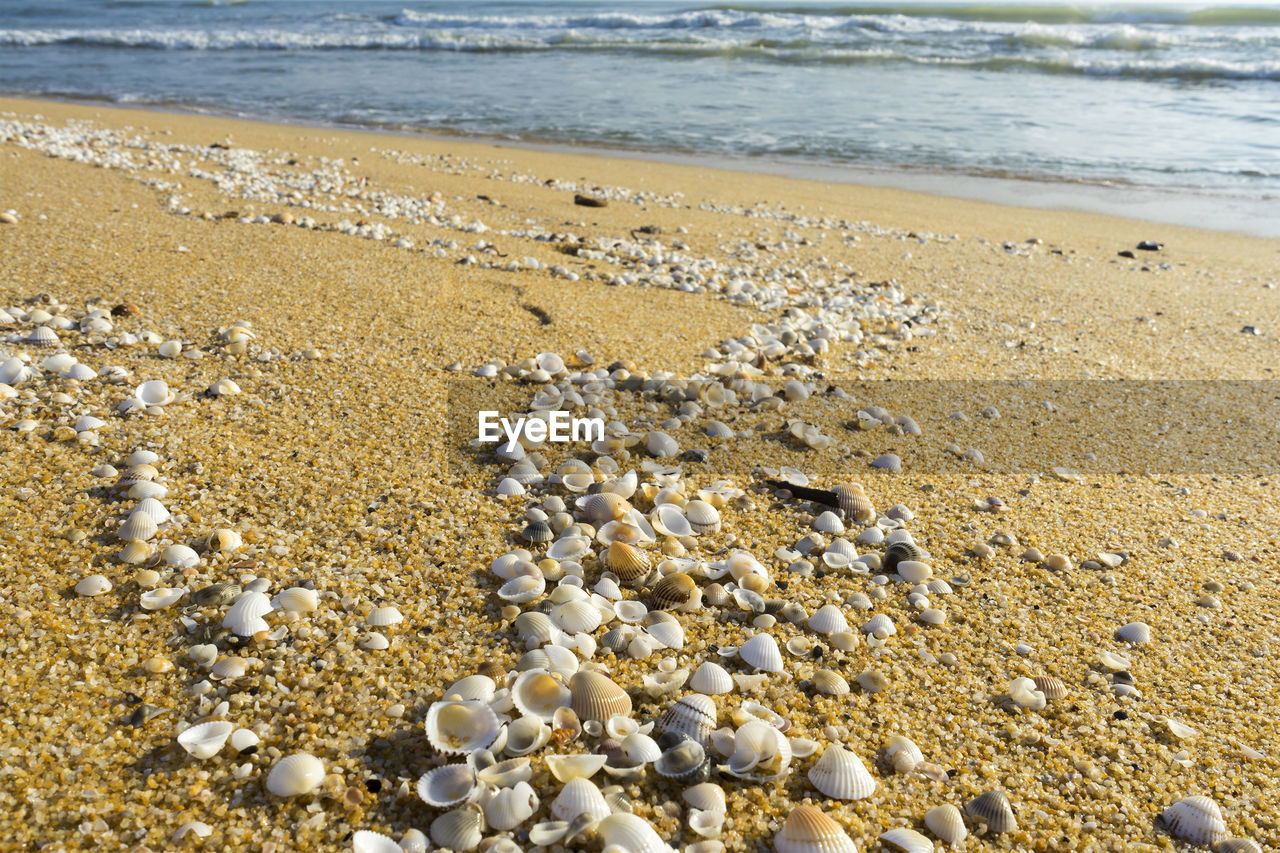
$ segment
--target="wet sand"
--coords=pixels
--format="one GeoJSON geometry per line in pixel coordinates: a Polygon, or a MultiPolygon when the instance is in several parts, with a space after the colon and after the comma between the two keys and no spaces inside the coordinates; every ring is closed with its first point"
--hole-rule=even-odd
{"type": "MultiPolygon", "coordinates": [[[[455,680],[495,661],[506,671],[525,653],[496,593],[493,559],[523,544],[524,512],[561,488],[505,500],[493,494],[511,463],[466,445],[476,404],[526,409],[536,384],[471,376],[485,364],[588,352],[596,367],[625,363],[625,387],[609,390],[612,419],[641,434],[677,415],[677,404],[631,391],[637,377],[688,377],[730,360],[723,344],[840,292],[886,322],[863,321],[862,340],[833,340],[825,353],[751,359],[775,391],[790,363],[813,392],[807,400],[709,410],[669,429],[682,449],[709,450],[681,464],[689,494],[727,479],[744,492],[689,553],[708,562],[747,548],[771,571],[767,599],[803,604],[807,612],[884,589],[884,600],[841,605],[854,629],[874,613],[888,613],[898,632],[877,650],[863,642],[847,653],[780,619],[771,629],[780,646],[803,635],[824,646],[821,661],[784,653],[785,670],[753,694],[718,696],[724,726],[747,698],[790,719],[789,737],[845,743],[863,758],[880,784],[870,798],[840,803],[817,794],[805,775],[812,757],[764,785],[717,776],[729,796],[726,850],[765,850],[793,804],[809,799],[877,850],[879,834],[899,825],[925,832],[922,815],[1002,788],[1018,816],[1018,830],[969,838],[966,850],[1175,850],[1158,816],[1180,796],[1209,795],[1220,805],[1230,834],[1278,846],[1276,666],[1280,609],[1274,443],[1235,440],[1237,427],[1198,423],[1207,446],[1232,458],[1185,460],[1151,440],[1151,424],[1196,412],[1131,412],[1102,445],[1066,417],[1088,418],[1089,393],[1057,389],[1060,419],[1044,414],[1042,391],[974,385],[941,400],[929,384],[943,379],[1276,380],[1280,242],[1078,213],[1008,208],[885,189],[822,184],[737,172],[389,136],[16,100],[0,100],[0,305],[76,318],[57,348],[25,341],[35,323],[3,328],[5,358],[67,352],[96,371],[119,365],[127,377],[75,382],[44,370],[0,403],[6,633],[2,836],[24,845],[161,849],[197,844],[171,839],[188,821],[204,821],[213,849],[348,849],[353,830],[372,829],[398,838],[444,811],[427,806],[413,792],[420,774],[445,762],[422,728],[430,704],[455,680]],[[793,465],[813,483],[860,482],[880,512],[904,503],[914,516],[904,524],[930,553],[934,577],[953,581],[945,625],[924,625],[906,599],[909,585],[843,569],[804,575],[773,555],[811,530],[806,505],[762,485],[768,471],[793,465]],[[156,479],[174,516],[151,541],[196,545],[201,560],[187,570],[159,563],[159,586],[189,590],[178,605],[142,611],[136,574],[115,534],[135,503],[114,489],[128,454],[145,446],[159,455],[156,479]],[[320,592],[320,608],[292,619],[269,614],[270,635],[240,639],[219,628],[226,608],[191,607],[190,592],[217,583],[270,578],[269,596],[305,580],[320,592]],[[257,752],[196,761],[174,743],[183,727],[215,714],[261,737],[257,752]],[[282,801],[263,790],[270,768],[283,753],[311,752],[330,774],[313,795],[282,801]],[[1043,710],[1010,713],[999,696],[1015,676],[1056,675],[1070,694],[1043,710]],[[950,776],[896,775],[883,750],[891,734],[904,734],[950,776]],[[144,380],[163,379],[179,397],[151,413],[120,415],[116,407],[144,380]],[[247,660],[240,679],[211,681],[187,653],[193,643],[247,660]],[[923,435],[849,429],[859,406],[913,416],[923,435]],[[364,615],[393,603],[405,621],[382,630],[391,648],[369,651],[364,615]],[[788,306],[712,292],[733,279],[777,285],[788,306]],[[1116,696],[1114,675],[1098,662],[1103,651],[1126,655],[1138,696],[1116,696]],[[791,419],[814,424],[835,441],[819,452],[797,443],[786,430],[791,419]],[[805,686],[816,667],[838,670],[853,687],[842,697],[805,686]],[[234,552],[204,553],[213,529],[235,529],[244,541],[234,552]],[[1130,648],[1112,637],[1132,621],[1150,624],[1152,639],[1130,648]],[[1028,546],[1072,560],[1066,572],[1021,557],[1028,546]],[[76,583],[101,573],[114,588],[93,598],[75,594],[76,583]],[[736,434],[721,447],[700,432],[713,416],[736,434]],[[864,671],[887,677],[888,690],[866,693],[855,678],[864,671]],[[159,342],[181,340],[200,359],[159,355],[159,342]],[[107,311],[111,328],[79,331],[86,311],[107,311]],[[1018,456],[1024,437],[1039,429],[1039,460],[1018,456]],[[869,467],[884,452],[901,456],[902,473],[869,467]],[[1117,569],[1084,566],[1099,553],[1123,553],[1117,569]],[[204,392],[229,377],[243,393],[216,398],[204,392]],[[602,209],[573,204],[575,193],[611,198],[602,209]],[[253,335],[237,355],[233,323],[246,322],[253,335]],[[76,419],[90,414],[107,425],[76,436],[76,419]],[[92,124],[57,140],[38,127],[92,124]],[[1196,735],[1179,741],[1162,719],[1191,725],[1196,735]],[[143,704],[168,713],[130,724],[143,704]],[[983,559],[979,543],[1016,538],[983,559]],[[1079,479],[1055,479],[1054,465],[1079,470],[1079,479]],[[1134,250],[1141,240],[1164,244],[1157,253],[1134,250]]],[[[639,661],[596,651],[643,721],[658,717],[685,689],[651,700],[641,687],[668,655],[691,672],[752,633],[752,614],[731,604],[680,614],[686,645],[639,661]]],[[[678,788],[653,773],[625,787],[636,812],[683,848],[700,840],[688,829],[678,788]]],[[[535,816],[510,834],[523,849],[560,787],[534,753],[535,816]]],[[[582,446],[548,447],[548,474],[582,446]]],[[[589,752],[597,742],[577,740],[559,752],[589,752]]]]}

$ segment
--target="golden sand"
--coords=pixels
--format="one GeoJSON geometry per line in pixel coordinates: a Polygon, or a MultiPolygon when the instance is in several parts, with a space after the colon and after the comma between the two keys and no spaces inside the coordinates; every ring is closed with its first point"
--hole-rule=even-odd
{"type": "MultiPolygon", "coordinates": [[[[720,725],[749,697],[791,720],[788,736],[848,744],[880,783],[870,799],[827,801],[807,781],[808,757],[781,781],[750,785],[718,776],[728,794],[725,850],[765,850],[793,804],[808,800],[839,821],[862,849],[895,826],[923,831],[926,810],[1002,788],[1019,818],[1016,831],[968,839],[968,850],[1169,850],[1178,847],[1157,816],[1180,797],[1203,793],[1220,804],[1229,833],[1280,846],[1278,508],[1267,410],[1245,410],[1251,441],[1234,441],[1236,424],[1201,424],[1207,447],[1235,458],[1192,460],[1160,450],[1150,433],[1155,420],[1195,420],[1194,393],[1171,391],[1169,409],[1086,426],[1091,385],[1066,384],[1053,393],[1063,419],[1043,407],[1045,391],[972,386],[943,401],[929,381],[971,379],[1276,379],[1280,242],[1082,214],[1015,209],[896,191],[582,155],[28,101],[0,100],[0,121],[125,130],[156,148],[129,148],[136,167],[104,169],[0,139],[0,206],[19,221],[0,225],[0,304],[84,314],[87,306],[137,305],[109,334],[59,333],[66,351],[95,369],[118,364],[131,374],[123,384],[31,379],[0,405],[5,714],[0,714],[0,839],[50,849],[348,849],[354,830],[425,831],[439,814],[412,793],[419,775],[449,760],[428,746],[422,720],[447,686],[491,660],[512,671],[523,650],[487,566],[515,546],[530,499],[498,500],[492,489],[509,465],[467,446],[475,406],[527,407],[529,385],[468,377],[483,364],[582,351],[639,376],[702,371],[707,350],[779,317],[705,293],[605,282],[629,270],[514,231],[640,242],[647,227],[692,258],[761,270],[848,267],[868,293],[892,281],[917,303],[941,306],[933,335],[885,336],[876,348],[837,343],[813,360],[815,392],[842,383],[858,405],[817,392],[806,401],[717,413],[739,436],[683,469],[692,490],[726,479],[747,493],[723,509],[723,530],[698,538],[696,557],[721,560],[730,548],[750,549],[774,575],[765,597],[817,607],[881,588],[866,574],[793,575],[772,554],[811,530],[807,504],[779,500],[759,469],[795,466],[820,485],[858,480],[881,512],[901,502],[938,578],[968,580],[932,602],[948,612],[944,626],[922,624],[898,582],[868,612],[842,607],[852,625],[885,611],[899,629],[882,650],[841,651],[782,619],[770,631],[781,644],[805,633],[825,648],[821,662],[784,654],[786,670],[752,695],[719,696],[720,725]],[[225,607],[140,610],[136,567],[118,562],[115,532],[131,507],[93,468],[150,447],[174,517],[154,541],[196,544],[218,527],[238,530],[244,546],[163,575],[160,585],[189,589],[269,577],[272,594],[306,579],[320,591],[321,605],[272,637],[238,639],[219,629],[225,607]],[[262,736],[256,753],[193,760],[174,737],[224,702],[225,718],[262,736]],[[280,801],[262,785],[276,758],[300,750],[319,756],[330,773],[314,796],[280,801]],[[1041,711],[1010,712],[999,696],[1015,676],[1058,676],[1069,694],[1041,711]],[[247,660],[247,674],[191,695],[206,677],[187,652],[204,641],[247,660]],[[883,751],[892,733],[909,736],[950,778],[895,774],[883,751]],[[162,379],[183,396],[158,414],[117,415],[115,407],[146,379],[162,379]],[[872,404],[917,419],[921,437],[849,428],[857,407],[872,404]],[[368,611],[392,603],[405,615],[382,652],[362,649],[368,611]],[[286,178],[345,174],[339,193],[313,185],[294,198],[343,209],[290,206],[275,194],[286,178]],[[156,345],[107,346],[121,331],[179,340],[204,358],[161,358],[156,345]],[[423,201],[445,226],[374,213],[384,194],[423,201]],[[1101,652],[1127,655],[1139,696],[1117,698],[1101,652]],[[826,696],[801,684],[821,665],[854,684],[850,695],[826,696]],[[810,451],[786,433],[790,418],[814,424],[836,445],[810,451]],[[1152,641],[1130,648],[1112,634],[1135,619],[1152,625],[1152,641]],[[66,429],[90,412],[105,421],[96,447],[66,429]],[[1072,559],[1067,572],[1019,558],[1028,546],[1072,559]],[[72,591],[90,573],[107,576],[114,588],[91,598],[72,591]],[[236,356],[225,331],[245,320],[256,337],[236,356]],[[272,200],[244,197],[245,179],[266,174],[272,200]],[[1001,532],[1017,539],[984,560],[974,550],[1001,532]],[[615,197],[604,209],[573,205],[577,190],[615,197]],[[902,457],[901,475],[867,465],[888,451],[902,457]],[[209,825],[210,837],[171,840],[191,820],[209,825]],[[244,393],[214,398],[201,392],[230,377],[244,393]],[[1126,554],[1123,566],[1085,568],[1099,552],[1126,554]],[[319,227],[241,221],[287,213],[319,227]],[[1116,256],[1148,238],[1165,242],[1161,252],[1116,256]],[[341,232],[382,224],[391,234],[380,241],[341,232]],[[870,694],[856,677],[874,670],[888,687],[870,694]],[[1179,740],[1163,718],[1193,727],[1195,736],[1179,740]],[[131,725],[143,703],[168,712],[131,725]],[[1043,422],[1033,455],[1019,446],[1043,422]],[[228,152],[259,152],[231,169],[228,152]],[[956,455],[975,447],[983,465],[956,455]]],[[[690,670],[752,634],[751,615],[730,605],[681,615],[686,646],[672,657],[690,670]]],[[[677,789],[654,774],[624,786],[636,810],[677,848],[694,842],[677,789]]],[[[665,653],[636,661],[595,654],[632,696],[637,721],[657,718],[675,697],[648,698],[639,686],[665,653]]],[[[619,391],[612,417],[649,430],[673,415],[672,405],[619,391]]],[[[522,848],[560,788],[535,753],[539,812],[511,835],[522,848]]],[[[693,426],[672,432],[683,448],[714,448],[693,426]]],[[[15,342],[0,349],[40,361],[55,352],[15,342]]],[[[548,448],[552,467],[583,448],[548,448]]]]}

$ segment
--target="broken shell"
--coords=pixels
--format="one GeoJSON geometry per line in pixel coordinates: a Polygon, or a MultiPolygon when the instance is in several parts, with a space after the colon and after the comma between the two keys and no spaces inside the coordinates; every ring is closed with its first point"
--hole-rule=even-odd
{"type": "Polygon", "coordinates": [[[1173,834],[1196,845],[1212,846],[1225,839],[1228,833],[1219,807],[1211,798],[1204,796],[1190,796],[1180,800],[1164,810],[1162,818],[1173,834]]]}
{"type": "Polygon", "coordinates": [[[1038,690],[1033,679],[1021,677],[1010,682],[1006,690],[1007,698],[1020,708],[1034,710],[1042,710],[1046,705],[1047,700],[1045,694],[1038,690]]]}
{"type": "MultiPolygon", "coordinates": [[[[480,782],[497,787],[511,787],[522,781],[529,781],[532,777],[532,769],[530,759],[526,757],[517,757],[494,763],[481,767],[476,759],[477,753],[472,753],[468,758],[468,764],[477,764],[476,777],[480,782]]],[[[483,755],[487,754],[491,761],[492,754],[486,751],[478,754],[483,755]]]]}
{"type": "Polygon", "coordinates": [[[430,707],[424,725],[429,742],[438,751],[449,754],[462,754],[488,747],[497,737],[501,727],[496,715],[485,703],[471,700],[450,702],[435,702],[430,707]]]}
{"type": "Polygon", "coordinates": [[[159,588],[143,593],[140,597],[140,606],[146,610],[159,610],[170,606],[178,601],[185,594],[185,590],[181,588],[159,588]]]}
{"type": "Polygon", "coordinates": [[[933,853],[934,845],[932,841],[917,831],[906,828],[897,828],[882,833],[879,838],[881,842],[908,853],[933,853]]]}
{"type": "Polygon", "coordinates": [[[845,800],[858,800],[869,796],[875,791],[876,782],[862,761],[851,751],[838,744],[832,744],[809,770],[808,778],[817,790],[831,798],[845,800]]]}
{"type": "Polygon", "coordinates": [[[968,833],[961,812],[952,804],[943,804],[929,810],[924,816],[924,822],[930,831],[947,845],[954,846],[964,839],[968,833]]]}
{"type": "Polygon", "coordinates": [[[726,814],[724,810],[704,810],[694,808],[688,813],[688,826],[696,834],[705,838],[715,838],[720,835],[726,819],[726,814]]]}
{"type": "Polygon", "coordinates": [[[774,837],[773,844],[776,853],[857,853],[857,847],[840,824],[813,806],[798,805],[791,810],[782,828],[774,837]]]}
{"type": "Polygon", "coordinates": [[[576,778],[589,778],[602,768],[608,759],[607,755],[597,754],[580,754],[576,755],[548,755],[544,759],[548,768],[557,781],[564,783],[576,778]]]}
{"type": "Polygon", "coordinates": [[[729,759],[728,770],[732,775],[752,781],[768,781],[785,776],[791,759],[790,743],[783,733],[773,726],[763,721],[753,720],[744,724],[734,735],[733,752],[729,759]]]}
{"type": "Polygon", "coordinates": [[[1017,821],[1007,798],[1001,790],[992,790],[984,793],[970,801],[965,807],[965,811],[969,816],[986,824],[989,831],[999,834],[1014,830],[1017,826],[1017,821]]]}
{"type": "Polygon", "coordinates": [[[266,787],[269,792],[279,797],[289,797],[305,795],[315,789],[324,780],[325,770],[323,763],[317,758],[307,753],[296,753],[281,758],[273,767],[266,780],[266,787]]]}

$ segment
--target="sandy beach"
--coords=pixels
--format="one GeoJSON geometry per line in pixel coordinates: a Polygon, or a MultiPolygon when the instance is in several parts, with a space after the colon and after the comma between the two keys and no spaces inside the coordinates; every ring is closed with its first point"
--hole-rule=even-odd
{"type": "Polygon", "coordinates": [[[661,722],[705,661],[745,677],[757,669],[735,653],[753,634],[776,640],[782,668],[717,696],[709,776],[727,794],[724,823],[706,839],[690,828],[687,785],[656,772],[619,773],[618,744],[571,730],[527,754],[536,806],[512,829],[483,828],[478,850],[602,850],[599,831],[538,846],[529,832],[556,819],[560,789],[546,756],[610,752],[610,764],[591,778],[677,850],[770,851],[797,803],[820,807],[860,850],[896,850],[881,834],[903,828],[937,839],[925,812],[1004,791],[1017,824],[1003,833],[972,813],[962,850],[1147,851],[1193,849],[1161,815],[1185,796],[1211,797],[1229,836],[1280,849],[1280,556],[1276,369],[1280,362],[1280,241],[1087,214],[1000,206],[900,191],[593,155],[27,100],[0,99],[1,307],[0,380],[4,676],[0,836],[11,849],[348,850],[357,831],[428,837],[443,814],[417,794],[424,773],[467,758],[432,747],[426,718],[458,679],[486,672],[500,690],[534,667],[515,614],[552,611],[558,579],[581,571],[589,593],[608,566],[603,523],[586,530],[582,555],[548,561],[536,524],[557,540],[586,518],[574,501],[637,472],[631,504],[652,526],[660,504],[703,500],[719,509],[719,528],[643,543],[655,575],[617,594],[653,606],[657,574],[690,574],[700,595],[675,613],[683,643],[638,656],[603,639],[620,626],[609,599],[573,654],[626,691],[636,723],[661,722]],[[529,447],[535,477],[518,496],[498,494],[515,461],[474,443],[476,411],[563,407],[571,389],[619,429],[610,444],[529,447]],[[773,779],[733,774],[719,749],[754,709],[795,753],[773,779]],[[802,474],[815,489],[858,482],[876,511],[810,538],[825,509],[766,484],[802,474]],[[870,795],[840,800],[816,790],[808,771],[834,743],[850,748],[876,783],[870,795]],[[545,596],[504,601],[495,561],[521,547],[546,580],[545,596]],[[271,769],[297,752],[319,758],[323,773],[297,797],[271,793],[271,769]],[[242,637],[224,620],[242,589],[275,596],[298,587],[316,592],[283,597],[242,637]],[[907,529],[932,577],[913,583],[883,565],[886,538],[907,529]],[[235,740],[201,761],[176,740],[193,724],[225,721],[235,740]],[[744,550],[761,566],[760,601],[734,595],[726,565],[744,550]],[[119,531],[148,492],[147,482],[170,516],[135,538],[119,531]],[[830,603],[848,620],[847,638],[806,628],[805,620],[830,603]],[[917,745],[925,765],[902,772],[888,751],[896,735],[917,745]],[[1017,678],[1041,678],[1025,707],[1009,697],[1017,678]],[[817,670],[842,675],[845,688],[818,689],[817,670]],[[1144,642],[1116,636],[1131,622],[1150,626],[1144,642]],[[404,620],[370,625],[369,613],[387,606],[404,620]],[[140,449],[156,455],[141,471],[125,460],[140,449]],[[151,610],[155,589],[182,596],[151,610]],[[894,630],[860,629],[882,613],[894,630]]]}

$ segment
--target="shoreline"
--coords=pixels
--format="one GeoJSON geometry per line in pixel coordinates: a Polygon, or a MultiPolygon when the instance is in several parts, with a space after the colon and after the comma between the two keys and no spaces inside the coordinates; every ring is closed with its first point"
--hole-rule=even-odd
{"type": "Polygon", "coordinates": [[[553,153],[720,170],[862,188],[871,187],[908,192],[956,201],[970,201],[1034,211],[1094,214],[1146,222],[1154,226],[1177,226],[1268,239],[1280,238],[1280,221],[1269,213],[1280,200],[1197,193],[1193,191],[1052,177],[1000,176],[976,173],[934,171],[924,167],[875,167],[738,155],[669,151],[562,142],[514,139],[438,129],[418,130],[410,127],[307,120],[287,116],[245,114],[230,110],[173,104],[124,103],[106,98],[40,96],[2,92],[0,100],[8,100],[219,119],[277,126],[369,134],[430,142],[473,144],[520,151],[553,153]]]}

